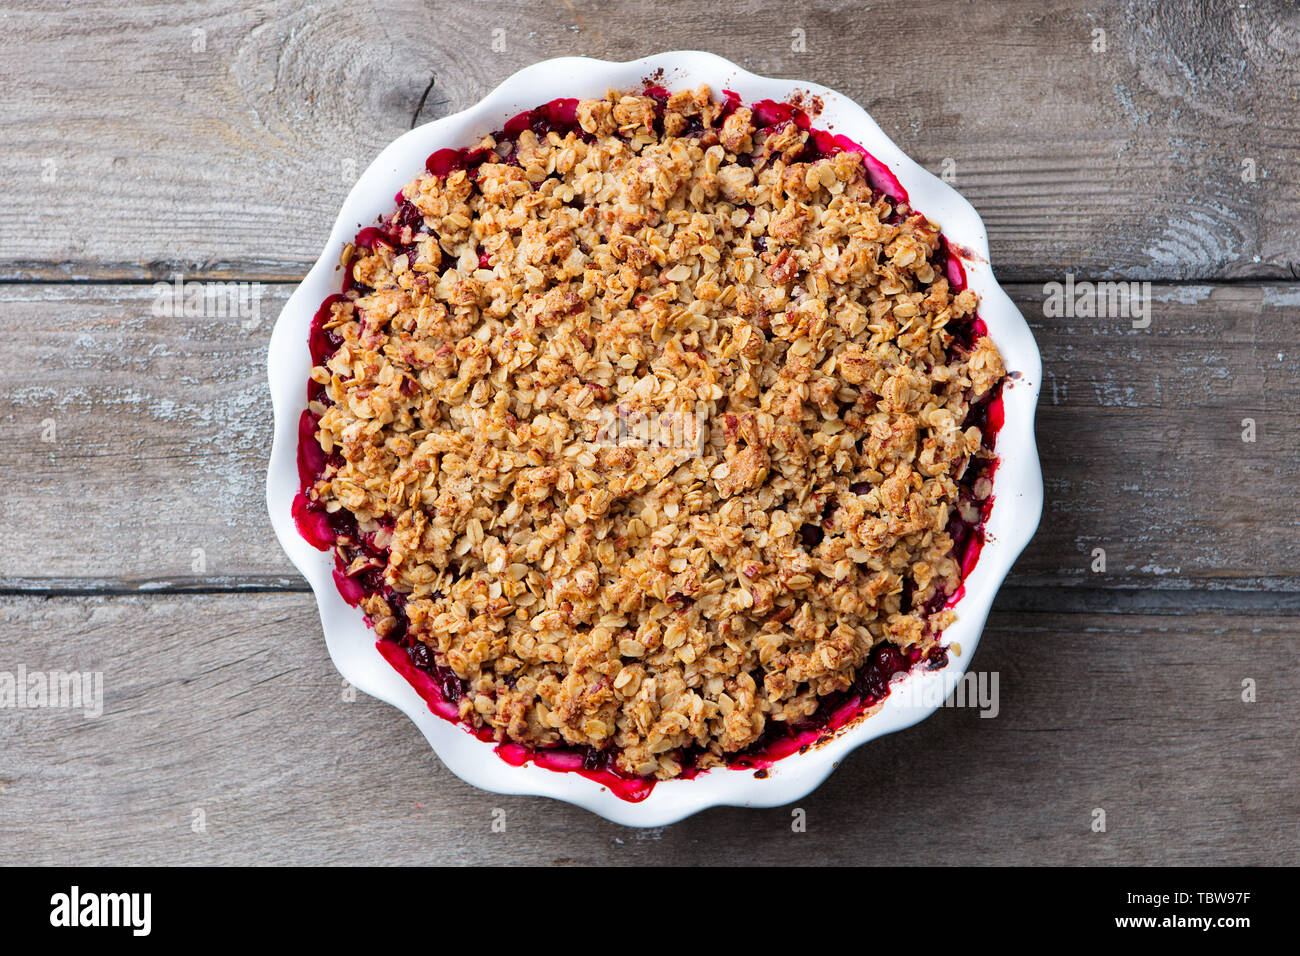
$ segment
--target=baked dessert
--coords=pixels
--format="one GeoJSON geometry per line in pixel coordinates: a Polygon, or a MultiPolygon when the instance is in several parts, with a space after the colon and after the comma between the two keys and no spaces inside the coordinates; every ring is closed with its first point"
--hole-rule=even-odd
{"type": "Polygon", "coordinates": [[[849,140],[816,130],[802,106],[653,87],[594,100],[558,100],[518,117],[471,148],[439,151],[396,198],[397,209],[343,250],[343,290],[323,303],[310,336],[314,366],[300,429],[298,527],[315,546],[334,549],[340,593],[363,609],[385,654],[440,713],[501,744],[503,757],[637,782],[686,776],[724,764],[758,766],[879,704],[896,672],[946,663],[938,637],[954,616],[949,604],[978,553],[989,505],[1004,367],[938,226],[913,208],[889,171],[849,140]]]}

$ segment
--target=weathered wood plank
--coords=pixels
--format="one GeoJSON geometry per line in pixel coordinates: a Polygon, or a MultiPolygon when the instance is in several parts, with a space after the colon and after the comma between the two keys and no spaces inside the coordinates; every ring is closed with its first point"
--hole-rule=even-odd
{"type": "MultiPolygon", "coordinates": [[[[23,546],[0,551],[0,588],[54,592],[105,587],[147,590],[281,587],[298,581],[262,515],[264,469],[271,435],[263,361],[266,337],[290,287],[264,286],[257,318],[160,318],[150,314],[155,292],[148,286],[0,285],[0,322],[11,332],[0,376],[0,476],[6,525],[22,531],[23,546]]],[[[1041,285],[1010,289],[1035,327],[1046,364],[1038,433],[1048,494],[1045,521],[1012,581],[1025,586],[1177,590],[1223,588],[1300,592],[1300,520],[1291,501],[1300,439],[1294,410],[1300,406],[1300,289],[1294,286],[1155,286],[1148,329],[1134,329],[1129,318],[1047,317],[1041,285]],[[1105,550],[1105,572],[1093,572],[1096,548],[1105,550]],[[1246,419],[1254,420],[1255,442],[1242,441],[1246,419]]]]}
{"type": "Polygon", "coordinates": [[[1165,4],[1150,0],[1053,4],[1048,12],[1024,3],[969,4],[958,14],[939,0],[888,0],[870,6],[832,0],[792,13],[789,4],[709,0],[669,3],[425,3],[391,0],[378,8],[346,2],[192,3],[173,13],[143,2],[88,6],[44,0],[8,9],[0,39],[0,177],[9,185],[6,215],[0,219],[0,278],[164,278],[174,271],[218,277],[297,278],[313,262],[351,182],[383,145],[413,124],[468,107],[512,72],[545,57],[580,54],[619,60],[671,49],[705,47],[760,73],[825,83],[854,97],[917,159],[936,172],[948,171],[989,223],[995,263],[1006,278],[1042,281],[1069,269],[1083,275],[1163,278],[1292,277],[1300,232],[1300,172],[1296,144],[1300,11],[1286,2],[1165,4]]]}
{"type": "Polygon", "coordinates": [[[0,852],[9,863],[733,863],[1273,863],[1300,863],[1300,806],[1293,782],[1298,743],[1291,706],[1300,690],[1300,643],[1292,639],[1294,625],[1274,618],[1041,615],[994,615],[973,665],[998,676],[997,716],[986,720],[974,708],[945,708],[917,727],[859,749],[819,791],[798,804],[807,814],[807,833],[791,832],[791,809],[710,811],[670,828],[642,832],[611,825],[572,807],[538,799],[494,796],[469,788],[442,767],[406,717],[369,697],[345,702],[307,595],[0,600],[0,671],[60,669],[103,673],[104,713],[92,719],[68,710],[0,710],[0,852]],[[1257,703],[1240,699],[1245,678],[1257,681],[1257,703]],[[506,833],[490,830],[495,808],[505,810],[506,833]],[[1106,833],[1090,829],[1097,807],[1106,811],[1106,833]],[[206,832],[191,829],[202,809],[206,832]]]}

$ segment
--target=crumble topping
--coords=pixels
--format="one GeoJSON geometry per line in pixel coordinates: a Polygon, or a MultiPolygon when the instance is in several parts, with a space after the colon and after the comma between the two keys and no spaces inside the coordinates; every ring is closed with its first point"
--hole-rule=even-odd
{"type": "Polygon", "coordinates": [[[656,97],[615,93],[577,104],[572,128],[485,139],[474,149],[488,161],[411,181],[381,236],[347,247],[342,260],[354,290],[330,304],[324,326],[338,346],[312,370],[316,438],[326,462],[307,494],[315,507],[354,515],[365,549],[343,533],[336,543],[349,575],[383,581],[360,600],[381,639],[401,628],[427,659],[454,673],[460,719],[530,747],[583,746],[609,753],[622,773],[663,778],[714,765],[754,744],[772,724],[806,722],[826,696],[847,691],[877,644],[926,655],[954,614],[941,606],[961,581],[953,522],[977,525],[991,482],[970,477],[993,456],[971,411],[997,389],[1005,370],[992,340],[973,332],[976,296],[953,290],[944,274],[940,227],[873,188],[858,152],[821,153],[794,121],[758,128],[754,113],[700,89],[656,97]]]}

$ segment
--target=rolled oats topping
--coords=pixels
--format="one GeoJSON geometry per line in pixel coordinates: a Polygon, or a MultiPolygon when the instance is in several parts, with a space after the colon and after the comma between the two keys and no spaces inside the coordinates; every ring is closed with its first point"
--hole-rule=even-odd
{"type": "Polygon", "coordinates": [[[875,186],[861,152],[820,144],[809,129],[697,89],[556,102],[465,151],[443,151],[398,195],[399,210],[344,251],[345,292],[324,305],[313,339],[304,508],[325,520],[345,595],[360,604],[380,639],[400,641],[416,664],[434,673],[461,720],[500,741],[602,754],[620,774],[664,778],[725,763],[781,728],[805,726],[830,701],[861,690],[864,667],[887,646],[909,663],[931,656],[954,613],[943,605],[961,584],[963,549],[988,508],[991,439],[981,422],[1005,375],[1001,357],[975,318],[976,295],[950,284],[940,227],[875,186]]]}

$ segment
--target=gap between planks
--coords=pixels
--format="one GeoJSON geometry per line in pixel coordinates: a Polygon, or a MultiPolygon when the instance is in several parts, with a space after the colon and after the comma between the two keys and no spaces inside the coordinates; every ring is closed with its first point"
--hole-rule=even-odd
{"type": "MultiPolygon", "coordinates": [[[[1246,587],[1184,590],[1114,587],[1008,584],[998,590],[992,613],[1139,614],[1158,616],[1186,616],[1218,613],[1281,617],[1300,617],[1300,591],[1267,590],[1256,581],[1246,587]]],[[[53,600],[206,597],[229,595],[272,595],[311,594],[309,585],[302,579],[283,577],[247,577],[219,580],[182,578],[136,583],[111,579],[12,579],[0,588],[0,599],[41,598],[53,600]]]]}

